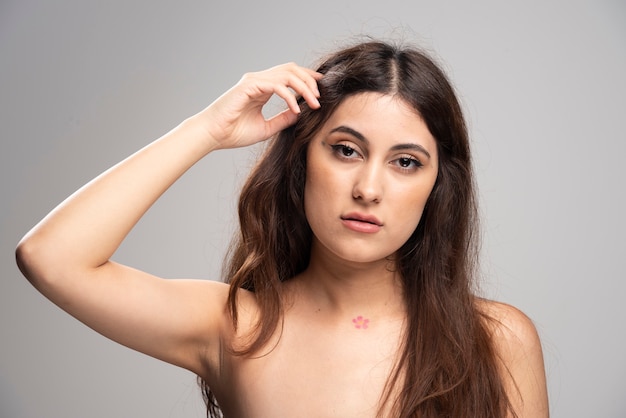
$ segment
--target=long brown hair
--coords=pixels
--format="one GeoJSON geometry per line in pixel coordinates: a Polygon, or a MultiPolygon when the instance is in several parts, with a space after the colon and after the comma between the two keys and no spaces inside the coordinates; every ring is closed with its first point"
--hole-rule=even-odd
{"type": "MultiPolygon", "coordinates": [[[[503,384],[485,317],[477,308],[472,286],[477,256],[477,215],[468,134],[459,102],[446,76],[427,54],[413,47],[398,47],[385,42],[368,41],[341,50],[327,57],[316,70],[325,75],[319,82],[321,109],[311,111],[301,99],[302,112],[296,124],[277,134],[253,170],[242,190],[239,205],[240,230],[225,272],[230,285],[229,308],[235,328],[237,324],[237,292],[242,288],[255,292],[261,311],[261,318],[255,329],[256,338],[237,355],[252,355],[266,345],[281,323],[283,313],[281,284],[306,269],[309,262],[312,234],[305,217],[303,207],[307,146],[315,134],[345,98],[363,92],[374,92],[397,96],[413,107],[422,117],[437,143],[439,160],[438,176],[417,229],[397,253],[397,268],[402,277],[407,314],[405,331],[396,366],[389,378],[380,403],[396,417],[505,417],[511,408],[503,384]]],[[[200,378],[209,416],[219,416],[219,410],[207,384],[200,378]]]]}

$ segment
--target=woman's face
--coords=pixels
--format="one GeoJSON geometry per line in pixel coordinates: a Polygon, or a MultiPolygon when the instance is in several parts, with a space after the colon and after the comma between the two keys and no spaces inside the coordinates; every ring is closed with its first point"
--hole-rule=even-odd
{"type": "Polygon", "coordinates": [[[306,216],[313,232],[313,249],[331,254],[344,260],[356,262],[372,262],[382,260],[393,254],[407,241],[418,225],[425,205],[437,177],[438,159],[436,142],[421,117],[402,100],[391,96],[368,92],[349,97],[342,102],[309,144],[307,155],[307,169],[304,201],[306,216]]]}

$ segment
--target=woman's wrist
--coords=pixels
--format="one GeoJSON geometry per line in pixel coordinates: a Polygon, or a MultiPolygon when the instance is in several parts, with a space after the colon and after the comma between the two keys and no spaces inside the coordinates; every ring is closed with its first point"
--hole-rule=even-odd
{"type": "Polygon", "coordinates": [[[207,127],[205,118],[199,114],[196,114],[182,121],[175,130],[179,130],[183,137],[188,141],[194,142],[198,145],[198,150],[205,155],[211,152],[223,148],[219,145],[222,141],[207,127]]]}

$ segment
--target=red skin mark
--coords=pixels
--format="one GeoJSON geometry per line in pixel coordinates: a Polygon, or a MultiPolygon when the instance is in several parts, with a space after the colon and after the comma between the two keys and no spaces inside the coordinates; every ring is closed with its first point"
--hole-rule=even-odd
{"type": "Polygon", "coordinates": [[[355,328],[360,329],[366,329],[368,328],[369,320],[359,315],[351,321],[354,323],[355,328]]]}

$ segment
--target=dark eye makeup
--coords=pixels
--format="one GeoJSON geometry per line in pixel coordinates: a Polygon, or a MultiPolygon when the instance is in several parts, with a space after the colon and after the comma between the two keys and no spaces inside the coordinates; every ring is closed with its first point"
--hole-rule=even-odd
{"type": "Polygon", "coordinates": [[[359,153],[353,148],[347,145],[343,144],[334,144],[336,145],[331,145],[331,147],[333,151],[333,153],[342,158],[354,158],[354,157],[359,155],[359,153]]]}
{"type": "MultiPolygon", "coordinates": [[[[404,172],[412,172],[424,166],[423,163],[418,159],[410,155],[405,155],[391,160],[389,163],[404,172]]],[[[344,160],[354,160],[362,157],[360,153],[356,149],[349,145],[344,143],[338,143],[330,146],[334,155],[338,158],[344,160]]]]}
{"type": "Polygon", "coordinates": [[[395,160],[398,166],[404,169],[418,168],[423,167],[423,166],[422,162],[415,158],[409,157],[402,157],[395,160]]]}

